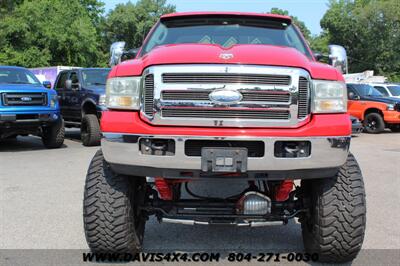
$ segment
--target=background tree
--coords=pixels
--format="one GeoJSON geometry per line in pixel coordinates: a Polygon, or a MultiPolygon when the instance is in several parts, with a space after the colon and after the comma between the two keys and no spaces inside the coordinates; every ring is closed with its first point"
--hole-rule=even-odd
{"type": "Polygon", "coordinates": [[[379,74],[387,75],[395,80],[400,80],[400,2],[397,0],[331,0],[329,6],[328,10],[321,21],[321,26],[324,30],[324,34],[330,43],[343,45],[349,53],[350,72],[360,72],[368,69],[373,70],[379,74]]]}
{"type": "Polygon", "coordinates": [[[3,13],[4,14],[8,12],[12,12],[15,8],[17,6],[23,2],[23,0],[0,0],[0,19],[3,13]]]}
{"type": "Polygon", "coordinates": [[[270,13],[275,14],[289,16],[291,17],[293,22],[300,30],[306,39],[307,40],[309,41],[311,38],[311,34],[310,30],[306,27],[305,23],[299,19],[297,18],[299,17],[289,15],[289,12],[286,10],[281,9],[277,8],[272,8],[270,11],[270,13]]]}
{"type": "Polygon", "coordinates": [[[80,0],[69,0],[67,4],[64,0],[36,0],[34,1],[24,1],[21,5],[17,6],[13,12],[4,16],[0,21],[0,64],[19,65],[27,67],[32,67],[58,65],[87,66],[94,66],[98,65],[99,52],[98,41],[99,39],[95,28],[88,11],[82,4],[80,0]]]}
{"type": "Polygon", "coordinates": [[[104,27],[106,42],[109,45],[116,41],[125,41],[128,48],[135,48],[141,46],[144,37],[161,15],[169,13],[175,12],[175,6],[166,4],[166,0],[140,0],[135,4],[131,2],[124,4],[119,4],[106,16],[104,27]]]}

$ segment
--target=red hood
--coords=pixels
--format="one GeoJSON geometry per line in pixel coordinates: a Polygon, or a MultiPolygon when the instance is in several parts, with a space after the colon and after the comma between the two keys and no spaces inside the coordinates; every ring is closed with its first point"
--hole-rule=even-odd
{"type": "Polygon", "coordinates": [[[235,45],[227,49],[218,45],[202,44],[179,44],[175,45],[170,45],[160,46],[154,49],[143,57],[133,60],[126,61],[113,68],[109,77],[120,76],[139,76],[146,67],[153,65],[178,64],[234,64],[265,65],[295,67],[306,69],[314,79],[341,80],[343,79],[336,69],[328,65],[315,62],[293,48],[267,45],[235,45]],[[234,58],[228,59],[223,59],[219,56],[224,53],[232,54],[234,58]]]}

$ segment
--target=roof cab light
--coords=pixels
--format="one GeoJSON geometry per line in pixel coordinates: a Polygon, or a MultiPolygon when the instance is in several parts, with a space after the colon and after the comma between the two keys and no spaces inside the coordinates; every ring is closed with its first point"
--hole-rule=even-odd
{"type": "Polygon", "coordinates": [[[347,91],[346,86],[344,82],[336,81],[313,80],[313,89],[312,96],[313,94],[312,107],[312,113],[343,113],[347,112],[347,91]]]}
{"type": "Polygon", "coordinates": [[[111,78],[107,80],[106,89],[106,106],[111,109],[120,109],[139,110],[140,106],[140,83],[141,77],[122,77],[120,78],[111,78]]]}

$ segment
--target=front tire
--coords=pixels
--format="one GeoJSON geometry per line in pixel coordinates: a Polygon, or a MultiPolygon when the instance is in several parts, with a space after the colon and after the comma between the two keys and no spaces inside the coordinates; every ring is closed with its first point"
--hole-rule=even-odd
{"type": "Polygon", "coordinates": [[[98,252],[135,253],[140,251],[143,240],[145,224],[147,217],[139,209],[139,205],[144,204],[145,194],[145,182],[144,178],[123,176],[113,172],[107,162],[105,161],[101,149],[95,155],[90,164],[87,174],[84,192],[83,213],[84,229],[88,245],[92,252],[98,252]]]}
{"type": "Polygon", "coordinates": [[[366,209],[365,192],[362,174],[358,164],[352,154],[349,154],[347,161],[341,168],[336,177],[317,180],[302,181],[302,187],[304,186],[305,195],[308,196],[310,204],[310,214],[305,216],[302,221],[302,227],[303,241],[306,251],[312,253],[318,253],[321,262],[341,263],[353,260],[357,255],[361,248],[364,237],[366,221],[366,209]]]}
{"type": "Polygon", "coordinates": [[[370,113],[366,115],[364,120],[363,122],[364,128],[367,133],[373,134],[377,134],[383,132],[385,128],[385,123],[383,118],[380,114],[376,113],[370,113]]]}
{"type": "Polygon", "coordinates": [[[101,137],[100,126],[99,121],[96,115],[92,114],[88,114],[83,117],[81,125],[81,139],[84,146],[99,146],[100,144],[101,137]]]}
{"type": "Polygon", "coordinates": [[[52,125],[48,127],[44,127],[42,130],[42,141],[45,147],[49,149],[59,148],[63,145],[65,136],[65,130],[64,123],[63,119],[60,119],[52,125]]]}

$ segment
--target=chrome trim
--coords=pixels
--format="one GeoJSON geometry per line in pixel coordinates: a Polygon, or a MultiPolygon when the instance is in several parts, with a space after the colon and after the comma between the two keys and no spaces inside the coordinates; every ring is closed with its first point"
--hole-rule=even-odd
{"type": "MultiPolygon", "coordinates": [[[[196,126],[245,127],[298,127],[309,121],[310,115],[298,118],[299,81],[300,77],[306,78],[309,82],[309,87],[311,87],[311,78],[308,72],[303,69],[297,68],[250,65],[229,65],[207,64],[189,64],[187,65],[172,65],[152,66],[144,69],[142,81],[149,75],[153,75],[154,79],[154,92],[153,111],[151,116],[150,114],[149,107],[145,105],[145,99],[142,92],[141,107],[141,118],[150,124],[176,126],[196,126]],[[289,102],[275,101],[242,101],[226,105],[218,105],[209,100],[166,100],[162,98],[162,91],[180,91],[184,92],[193,91],[212,91],[221,89],[239,91],[239,92],[250,91],[261,91],[290,92],[289,102]],[[222,74],[226,73],[235,74],[250,74],[287,75],[291,77],[289,85],[268,85],[262,84],[258,85],[250,84],[230,84],[212,83],[208,84],[200,83],[196,84],[190,83],[163,83],[162,75],[166,73],[205,73],[222,74]],[[189,119],[185,117],[162,117],[162,108],[177,108],[200,108],[206,110],[212,110],[216,108],[247,108],[252,109],[257,108],[269,110],[286,110],[290,112],[289,119],[255,119],[233,118],[211,118],[193,117],[189,119]]],[[[310,92],[308,95],[308,101],[310,101],[310,92]]]]}
{"type": "Polygon", "coordinates": [[[105,158],[109,163],[125,165],[149,167],[164,169],[184,169],[201,170],[201,157],[185,156],[185,141],[198,139],[221,140],[241,140],[250,139],[254,141],[262,141],[265,143],[264,152],[264,157],[248,157],[248,171],[282,171],[339,167],[345,163],[348,155],[348,150],[350,143],[350,136],[314,137],[258,137],[250,136],[228,137],[198,136],[136,135],[132,135],[120,133],[103,133],[102,146],[103,153],[105,158]],[[138,138],[162,138],[175,140],[175,156],[169,156],[145,155],[139,151],[139,142],[127,142],[126,139],[135,139],[138,138]],[[274,145],[276,141],[311,141],[311,156],[302,158],[278,158],[274,156],[274,145]]]}

